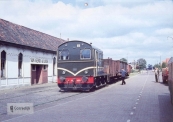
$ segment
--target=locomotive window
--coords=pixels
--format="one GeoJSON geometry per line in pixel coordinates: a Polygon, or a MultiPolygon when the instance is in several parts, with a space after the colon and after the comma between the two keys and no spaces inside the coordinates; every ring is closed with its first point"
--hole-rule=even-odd
{"type": "Polygon", "coordinates": [[[99,59],[100,61],[102,56],[100,52],[99,57],[99,59]]]}
{"type": "Polygon", "coordinates": [[[65,49],[61,51],[59,51],[59,60],[69,60],[69,50],[65,49]]]}
{"type": "Polygon", "coordinates": [[[80,58],[83,59],[91,59],[91,50],[89,49],[84,49],[80,51],[80,58]]]}

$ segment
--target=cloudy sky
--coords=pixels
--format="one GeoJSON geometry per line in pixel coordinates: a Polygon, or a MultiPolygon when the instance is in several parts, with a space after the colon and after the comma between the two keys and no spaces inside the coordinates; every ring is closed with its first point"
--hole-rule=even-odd
{"type": "Polygon", "coordinates": [[[109,57],[113,59],[127,58],[129,62],[142,58],[146,59],[147,64],[154,64],[160,62],[160,56],[162,61],[163,60],[168,57],[173,56],[173,0],[43,0],[0,0],[0,18],[4,19],[17,24],[25,26],[32,29],[40,31],[59,38],[65,39],[69,38],[69,40],[81,40],[90,43],[91,41],[93,45],[103,50],[104,54],[104,59],[109,57]],[[86,2],[88,6],[85,5],[86,2]]]}

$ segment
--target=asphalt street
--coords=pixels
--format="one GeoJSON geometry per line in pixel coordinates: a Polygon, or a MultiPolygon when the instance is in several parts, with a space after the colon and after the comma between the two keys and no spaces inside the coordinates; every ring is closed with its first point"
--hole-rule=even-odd
{"type": "Polygon", "coordinates": [[[45,86],[41,88],[38,85],[34,90],[24,88],[21,90],[17,90],[12,92],[8,92],[4,96],[4,91],[0,93],[0,102],[4,108],[0,115],[1,119],[0,120],[4,122],[29,122],[33,121],[42,122],[173,122],[173,106],[170,101],[170,94],[167,85],[163,84],[162,82],[156,83],[154,77],[153,71],[148,73],[144,72],[137,75],[132,76],[126,80],[126,85],[121,85],[121,81],[104,87],[99,89],[92,92],[59,92],[59,88],[53,84],[49,87],[45,86]],[[14,115],[8,115],[5,112],[5,104],[14,101],[17,102],[34,102],[34,113],[32,114],[22,115],[18,116],[14,115]],[[26,92],[20,92],[24,90],[26,92]]]}

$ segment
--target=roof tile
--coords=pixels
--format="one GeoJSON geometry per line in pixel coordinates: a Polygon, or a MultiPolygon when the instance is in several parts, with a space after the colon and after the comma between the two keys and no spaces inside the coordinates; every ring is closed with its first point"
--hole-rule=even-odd
{"type": "Polygon", "coordinates": [[[0,41],[3,41],[17,44],[22,45],[23,45],[31,47],[43,49],[53,51],[57,51],[58,46],[64,42],[65,42],[65,40],[51,36],[47,34],[34,30],[30,29],[26,27],[15,24],[2,19],[0,19],[0,41]]]}

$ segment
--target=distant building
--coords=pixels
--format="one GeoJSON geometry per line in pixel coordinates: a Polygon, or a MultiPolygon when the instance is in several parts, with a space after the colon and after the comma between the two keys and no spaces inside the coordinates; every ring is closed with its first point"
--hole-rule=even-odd
{"type": "Polygon", "coordinates": [[[130,66],[131,64],[132,69],[135,70],[137,65],[137,61],[136,63],[135,60],[134,61],[129,63],[130,66]]]}
{"type": "Polygon", "coordinates": [[[56,67],[57,65],[56,52],[59,45],[64,42],[64,40],[45,34],[41,32],[30,29],[7,21],[2,19],[0,19],[0,46],[1,68],[0,73],[1,71],[0,84],[0,88],[9,86],[20,85],[29,85],[45,83],[52,82],[56,82],[57,78],[57,72],[56,67]]]}

